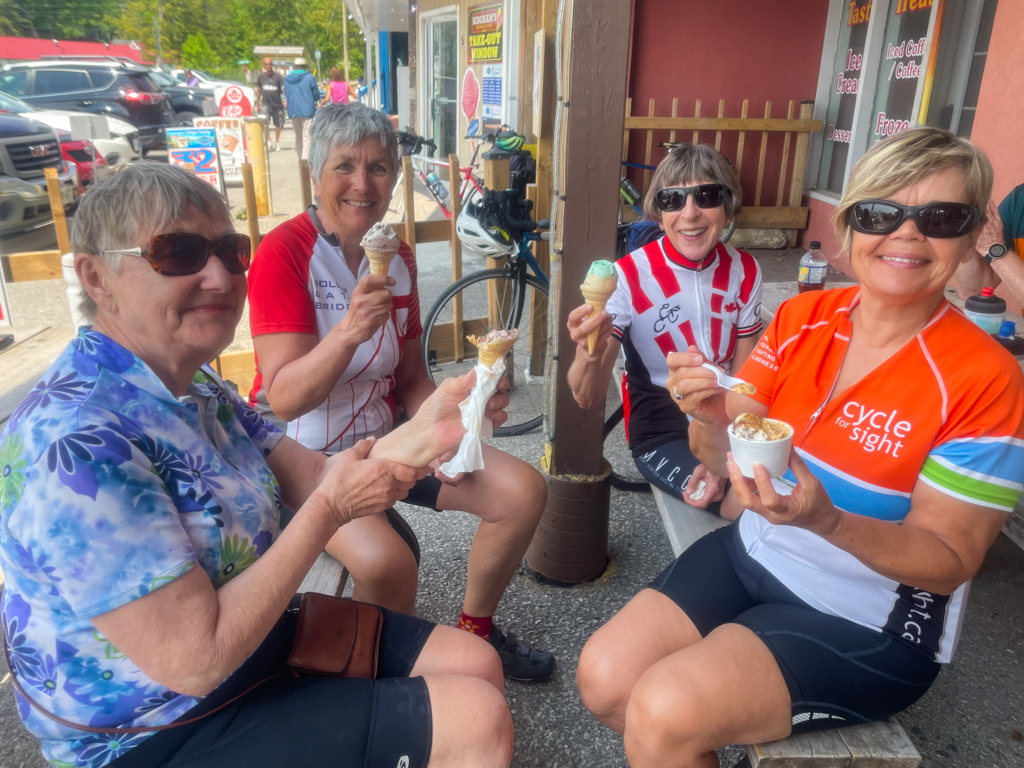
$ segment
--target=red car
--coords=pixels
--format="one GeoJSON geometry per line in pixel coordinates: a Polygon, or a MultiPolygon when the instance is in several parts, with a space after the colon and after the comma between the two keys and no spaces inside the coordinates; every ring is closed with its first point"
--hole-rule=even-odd
{"type": "Polygon", "coordinates": [[[102,154],[96,151],[91,142],[83,140],[77,141],[73,140],[70,132],[55,128],[63,158],[76,166],[78,174],[79,195],[83,194],[86,188],[96,181],[105,177],[108,172],[108,165],[102,154]]]}

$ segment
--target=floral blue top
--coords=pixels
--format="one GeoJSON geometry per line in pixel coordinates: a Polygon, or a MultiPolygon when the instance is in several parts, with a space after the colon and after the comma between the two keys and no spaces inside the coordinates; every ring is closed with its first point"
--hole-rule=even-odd
{"type": "MultiPolygon", "coordinates": [[[[145,595],[198,565],[218,588],[256,561],[278,536],[282,493],[265,459],[283,434],[263,419],[206,367],[197,373],[186,397],[176,399],[147,365],[111,339],[84,327],[17,408],[0,436],[0,564],[6,581],[0,611],[14,672],[29,695],[49,711],[72,722],[97,726],[130,727],[173,722],[198,702],[195,697],[178,694],[151,680],[94,628],[89,620],[145,595]]],[[[66,728],[46,718],[17,695],[18,712],[26,727],[41,740],[43,753],[53,766],[100,768],[151,736],[94,734],[66,728]]]]}

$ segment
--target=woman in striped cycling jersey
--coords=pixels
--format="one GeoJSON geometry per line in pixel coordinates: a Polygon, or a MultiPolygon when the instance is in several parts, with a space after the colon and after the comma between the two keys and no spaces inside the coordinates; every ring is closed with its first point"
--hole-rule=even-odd
{"type": "Polygon", "coordinates": [[[632,768],[658,765],[715,766],[717,746],[779,739],[791,733],[885,719],[921,698],[952,654],[963,619],[967,588],[1021,493],[1024,461],[1024,377],[1016,360],[944,299],[944,287],[959,265],[971,258],[993,182],[991,164],[972,144],[937,128],[917,128],[876,143],[858,163],[832,220],[861,285],[800,295],[783,306],[738,375],[758,388],[752,398],[716,388],[696,346],[669,356],[668,389],[677,393],[680,408],[693,418],[689,444],[711,472],[728,473],[744,510],[737,523],[698,540],[587,642],[576,674],[583,702],[598,719],[623,733],[632,768]],[[743,411],[784,421],[794,429],[787,475],[773,480],[759,464],[751,481],[732,462],[726,428],[743,411]]]}

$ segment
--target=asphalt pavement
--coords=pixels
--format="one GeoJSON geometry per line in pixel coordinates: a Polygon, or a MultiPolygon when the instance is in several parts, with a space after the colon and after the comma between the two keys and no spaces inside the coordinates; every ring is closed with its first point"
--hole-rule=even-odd
{"type": "MultiPolygon", "coordinates": [[[[516,729],[515,768],[616,768],[625,764],[621,738],[592,719],[583,708],[572,677],[586,639],[652,579],[671,559],[672,553],[651,495],[612,492],[608,570],[594,582],[565,589],[539,583],[522,567],[515,576],[496,614],[496,621],[524,639],[554,653],[559,661],[553,680],[542,684],[506,683],[506,693],[516,729]]],[[[898,717],[922,754],[927,768],[1020,768],[1024,763],[1024,552],[1001,536],[973,583],[958,652],[923,699],[898,717]]],[[[449,625],[457,620],[465,586],[466,564],[476,522],[466,514],[433,512],[400,504],[401,511],[416,532],[422,548],[422,561],[417,614],[449,625]]],[[[13,313],[19,325],[70,323],[61,280],[9,285],[13,313]]],[[[15,710],[10,680],[0,672],[0,768],[40,768],[44,766],[36,740],[21,727],[15,710]]],[[[259,220],[263,233],[300,211],[297,164],[290,129],[284,131],[281,151],[270,154],[275,215],[259,220]]],[[[427,244],[418,249],[421,297],[425,308],[450,281],[450,254],[444,244],[427,244]]],[[[799,250],[756,253],[767,281],[794,279],[799,250]]],[[[538,433],[494,441],[496,446],[536,465],[544,447],[538,433]]],[[[606,454],[617,467],[629,462],[620,428],[606,443],[606,454]]],[[[233,349],[251,346],[246,318],[242,319],[233,349]]],[[[53,248],[39,232],[17,249],[53,248]]],[[[736,746],[720,752],[724,767],[734,764],[743,751],[736,746]]],[[[433,202],[422,193],[417,200],[418,218],[427,218],[433,202]]],[[[241,189],[229,189],[229,199],[241,208],[241,189]]],[[[465,273],[480,266],[467,254],[465,273]]],[[[245,221],[237,221],[238,231],[245,231],[245,221]]]]}

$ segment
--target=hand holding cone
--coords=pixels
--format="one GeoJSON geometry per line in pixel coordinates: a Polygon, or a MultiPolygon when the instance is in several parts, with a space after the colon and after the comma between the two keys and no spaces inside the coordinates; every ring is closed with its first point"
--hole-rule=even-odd
{"type": "MultiPolygon", "coordinates": [[[[611,262],[599,260],[592,263],[581,289],[585,302],[594,308],[594,312],[603,311],[617,286],[617,275],[611,262]]],[[[600,329],[594,329],[588,336],[588,354],[594,353],[600,329]]]]}

